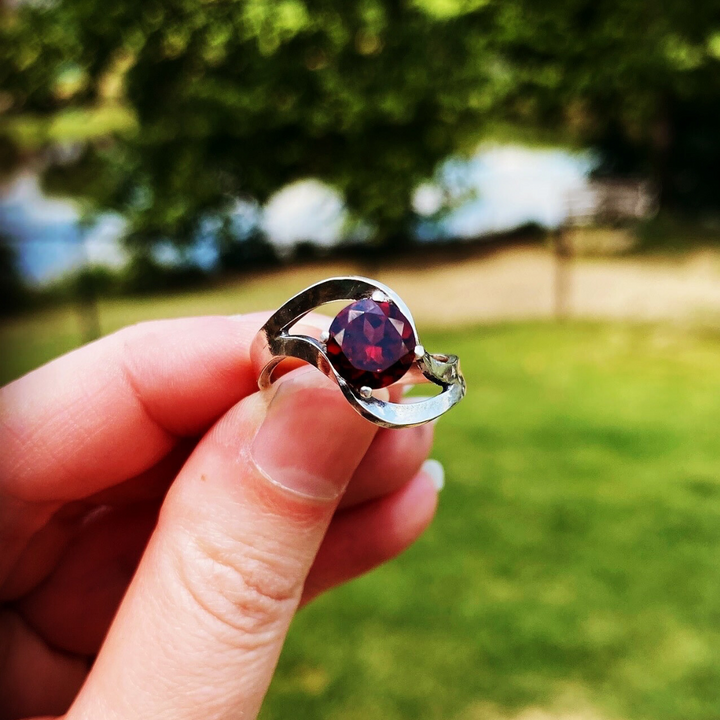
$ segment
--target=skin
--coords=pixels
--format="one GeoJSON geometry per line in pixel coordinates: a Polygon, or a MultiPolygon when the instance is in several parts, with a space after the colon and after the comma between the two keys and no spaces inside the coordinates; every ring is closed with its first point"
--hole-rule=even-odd
{"type": "MultiPolygon", "coordinates": [[[[292,617],[303,602],[392,558],[415,541],[432,519],[438,497],[431,478],[421,469],[432,444],[432,425],[400,431],[380,430],[357,415],[321,373],[304,367],[284,375],[269,391],[257,392],[249,361],[248,346],[267,315],[237,317],[196,318],[153,322],[130,327],[50,363],[0,390],[0,719],[63,716],[69,720],[149,718],[183,720],[256,717],[265,694],[292,617]]],[[[320,326],[327,321],[317,316],[306,321],[320,326]]]]}

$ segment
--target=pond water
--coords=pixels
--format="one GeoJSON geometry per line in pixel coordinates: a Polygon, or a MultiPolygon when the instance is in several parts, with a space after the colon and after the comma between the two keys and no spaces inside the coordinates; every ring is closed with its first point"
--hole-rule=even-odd
{"type": "MultiPolygon", "coordinates": [[[[420,219],[415,230],[418,239],[431,242],[450,237],[473,238],[509,230],[531,222],[550,228],[558,226],[567,216],[567,197],[586,186],[594,162],[589,154],[550,148],[531,148],[515,145],[482,146],[472,158],[448,160],[438,171],[434,179],[416,189],[413,204],[420,219]]],[[[29,171],[21,174],[5,188],[0,198],[0,227],[18,250],[22,271],[29,280],[38,283],[47,282],[87,262],[118,267],[128,261],[120,239],[124,229],[122,217],[105,214],[88,231],[83,245],[78,208],[74,202],[43,196],[36,175],[29,171]]],[[[324,247],[332,246],[347,235],[349,222],[342,198],[334,190],[312,178],[287,186],[274,195],[262,210],[243,202],[237,204],[237,223],[258,222],[281,253],[290,254],[296,244],[309,241],[324,247]]],[[[210,229],[190,252],[193,262],[210,268],[217,259],[210,229]]],[[[169,244],[157,249],[158,260],[170,263],[178,261],[177,252],[169,244]]],[[[356,224],[353,233],[357,236],[370,235],[370,229],[356,224]]]]}

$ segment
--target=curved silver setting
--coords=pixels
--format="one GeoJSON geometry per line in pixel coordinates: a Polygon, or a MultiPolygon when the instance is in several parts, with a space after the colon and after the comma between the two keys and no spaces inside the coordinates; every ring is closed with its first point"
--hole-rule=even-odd
{"type": "Polygon", "coordinates": [[[258,384],[261,389],[271,386],[274,369],[286,358],[295,358],[313,365],[338,384],[345,397],[355,410],[369,421],[386,428],[405,428],[423,424],[438,418],[461,400],[465,396],[466,387],[457,356],[428,353],[418,341],[417,330],[411,313],[400,297],[384,284],[363,277],[338,277],[321,281],[305,289],[289,300],[274,313],[256,335],[251,348],[251,359],[258,378],[258,384]],[[378,399],[366,388],[354,389],[332,366],[325,349],[326,335],[318,330],[318,337],[290,334],[290,329],[308,313],[325,304],[340,300],[354,301],[366,298],[391,301],[396,304],[411,324],[416,344],[416,360],[408,371],[396,384],[409,384],[431,382],[443,388],[439,395],[418,402],[394,403],[378,399]]]}

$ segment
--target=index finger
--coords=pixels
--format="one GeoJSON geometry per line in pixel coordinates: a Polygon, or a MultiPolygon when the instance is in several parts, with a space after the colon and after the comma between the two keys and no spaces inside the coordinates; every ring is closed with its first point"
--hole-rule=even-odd
{"type": "Polygon", "coordinates": [[[266,318],[266,313],[235,317],[205,317],[147,322],[132,326],[61,357],[32,372],[0,390],[0,493],[29,501],[61,501],[85,497],[138,474],[157,463],[182,437],[199,435],[232,406],[258,387],[250,365],[249,348],[253,337],[266,318]]]}

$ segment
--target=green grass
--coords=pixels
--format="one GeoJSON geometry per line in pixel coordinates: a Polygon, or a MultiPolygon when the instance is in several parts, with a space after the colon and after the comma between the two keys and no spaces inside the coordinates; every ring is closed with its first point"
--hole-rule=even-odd
{"type": "Polygon", "coordinates": [[[470,333],[435,333],[423,338],[428,347],[451,348],[461,355],[470,390],[467,400],[439,423],[436,455],[447,467],[447,481],[435,523],[425,538],[401,560],[321,600],[301,613],[295,623],[265,710],[264,718],[355,718],[473,720],[518,712],[527,705],[555,705],[568,695],[606,717],[664,720],[718,720],[720,705],[720,339],[674,330],[622,326],[529,324],[478,329],[470,333]]]}
{"type": "MultiPolygon", "coordinates": [[[[446,466],[447,480],[434,526],[409,553],[386,567],[320,599],[300,613],[293,626],[263,713],[264,720],[375,720],[489,720],[517,715],[529,706],[579,708],[582,717],[628,720],[717,720],[720,713],[720,335],[708,331],[655,326],[526,323],[422,334],[427,347],[460,353],[470,389],[467,399],[438,424],[436,455],[446,466]]],[[[72,344],[72,329],[47,317],[13,324],[0,333],[14,366],[4,372],[11,377],[72,344]]]]}

